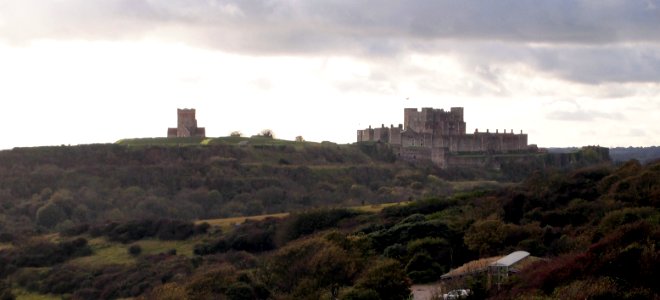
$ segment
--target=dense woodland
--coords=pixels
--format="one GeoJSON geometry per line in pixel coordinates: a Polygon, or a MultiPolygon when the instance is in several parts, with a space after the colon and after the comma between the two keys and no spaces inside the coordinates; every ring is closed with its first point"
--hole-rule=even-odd
{"type": "Polygon", "coordinates": [[[587,166],[574,165],[571,169],[521,168],[521,173],[492,173],[481,170],[443,170],[396,161],[387,148],[377,144],[357,145],[274,143],[254,143],[240,146],[223,141],[202,146],[129,144],[18,149],[0,152],[0,299],[9,299],[20,293],[54,294],[74,299],[108,299],[134,297],[149,299],[406,299],[413,283],[436,282],[443,273],[474,259],[524,250],[544,259],[511,278],[501,289],[489,289],[485,279],[475,275],[468,283],[474,298],[591,299],[595,298],[650,299],[659,297],[660,241],[660,162],[642,164],[635,160],[616,166],[606,163],[587,166]],[[288,211],[293,213],[283,218],[267,218],[221,228],[193,220],[288,211]],[[468,191],[457,191],[452,181],[481,178],[504,180],[526,178],[516,184],[497,185],[468,191]],[[372,212],[349,207],[410,200],[372,212]]]}
{"type": "Polygon", "coordinates": [[[482,178],[516,182],[544,165],[541,157],[537,163],[505,165],[499,173],[491,170],[466,169],[441,170],[427,164],[413,165],[396,161],[394,154],[383,144],[338,145],[331,143],[290,142],[270,139],[225,138],[213,140],[203,145],[196,139],[149,139],[128,141],[117,144],[22,148],[0,152],[0,230],[16,232],[62,230],[81,223],[93,223],[106,220],[123,221],[144,218],[167,218],[191,220],[296,211],[309,208],[340,207],[391,202],[450,194],[453,189],[448,180],[467,180],[482,178]],[[243,141],[246,145],[236,146],[243,141]]]}

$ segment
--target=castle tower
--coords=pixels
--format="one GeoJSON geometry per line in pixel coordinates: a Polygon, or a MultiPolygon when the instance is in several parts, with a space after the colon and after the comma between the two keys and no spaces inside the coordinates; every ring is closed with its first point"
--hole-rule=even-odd
{"type": "Polygon", "coordinates": [[[404,109],[404,130],[418,133],[436,135],[466,135],[466,124],[463,119],[464,115],[462,107],[452,107],[450,111],[445,111],[442,109],[422,108],[420,112],[417,108],[408,108],[404,109]]]}
{"type": "Polygon", "coordinates": [[[201,127],[197,127],[197,121],[195,115],[196,112],[195,109],[177,109],[177,128],[168,128],[168,132],[167,134],[168,138],[177,137],[205,137],[205,128],[201,127]]]}

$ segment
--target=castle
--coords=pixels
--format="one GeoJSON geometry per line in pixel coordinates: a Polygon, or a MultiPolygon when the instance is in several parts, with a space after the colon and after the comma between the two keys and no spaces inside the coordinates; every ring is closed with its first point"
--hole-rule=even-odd
{"type": "Polygon", "coordinates": [[[205,127],[197,127],[197,121],[195,115],[195,109],[177,109],[177,118],[178,116],[177,128],[168,128],[167,135],[168,138],[177,137],[205,137],[205,127]]]}
{"type": "Polygon", "coordinates": [[[430,161],[443,168],[453,165],[459,165],[463,164],[478,165],[483,162],[482,158],[492,154],[515,153],[523,153],[532,151],[534,147],[527,144],[528,138],[526,133],[515,134],[511,131],[480,132],[476,129],[473,134],[467,134],[462,107],[452,107],[449,112],[442,109],[422,108],[421,111],[415,108],[404,108],[404,125],[386,127],[383,125],[379,128],[369,128],[357,131],[357,142],[380,142],[389,144],[397,156],[406,161],[430,161]]]}

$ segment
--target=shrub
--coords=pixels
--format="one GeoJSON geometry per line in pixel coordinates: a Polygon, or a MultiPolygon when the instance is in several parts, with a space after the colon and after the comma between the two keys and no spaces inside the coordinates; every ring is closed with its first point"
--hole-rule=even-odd
{"type": "Polygon", "coordinates": [[[0,282],[0,300],[11,300],[15,299],[15,296],[12,294],[11,289],[11,285],[7,283],[5,283],[7,282],[3,280],[1,281],[0,282]]]}
{"type": "Polygon", "coordinates": [[[410,260],[406,266],[405,269],[409,277],[416,283],[422,283],[434,281],[438,279],[443,272],[442,267],[431,258],[431,256],[424,252],[416,253],[410,260]]]}
{"type": "Polygon", "coordinates": [[[339,298],[342,300],[378,300],[380,299],[379,294],[375,290],[369,289],[351,288],[353,289],[350,289],[346,292],[339,298]]]}
{"type": "Polygon", "coordinates": [[[242,282],[236,282],[227,288],[226,294],[229,300],[251,300],[255,298],[255,294],[253,288],[249,284],[242,282]]]}
{"type": "Polygon", "coordinates": [[[49,228],[53,227],[66,219],[66,215],[63,209],[58,205],[52,202],[50,202],[38,209],[36,214],[37,224],[49,228]]]}
{"type": "Polygon", "coordinates": [[[380,299],[389,300],[408,299],[410,295],[410,281],[402,269],[400,265],[396,260],[387,259],[379,261],[366,271],[356,284],[357,288],[377,291],[380,299]]]}
{"type": "Polygon", "coordinates": [[[132,244],[128,249],[128,253],[133,256],[137,256],[141,254],[142,250],[141,246],[137,244],[132,244]]]}
{"type": "Polygon", "coordinates": [[[292,215],[287,218],[280,234],[280,236],[283,242],[290,241],[302,236],[310,234],[314,232],[336,226],[341,220],[352,217],[359,213],[346,209],[330,209],[328,210],[319,210],[300,213],[292,215]]]}

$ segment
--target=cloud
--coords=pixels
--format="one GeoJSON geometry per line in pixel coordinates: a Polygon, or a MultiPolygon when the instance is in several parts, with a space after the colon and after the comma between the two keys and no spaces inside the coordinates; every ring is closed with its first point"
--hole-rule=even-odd
{"type": "Polygon", "coordinates": [[[622,45],[621,46],[587,47],[559,47],[536,49],[532,49],[533,55],[535,59],[534,63],[539,69],[556,74],[563,78],[579,82],[594,84],[605,82],[656,82],[660,80],[660,45],[622,45]]]}
{"type": "Polygon", "coordinates": [[[530,43],[575,43],[580,44],[630,42],[657,42],[660,38],[660,12],[657,8],[658,0],[604,1],[550,1],[522,0],[490,1],[340,1],[254,1],[182,0],[163,1],[145,0],[100,0],[96,1],[76,0],[43,2],[39,0],[4,0],[0,16],[7,21],[2,30],[4,36],[9,32],[15,38],[27,39],[54,36],[112,38],[117,36],[165,30],[188,29],[198,33],[198,38],[214,41],[227,40],[228,46],[246,47],[245,51],[279,51],[283,48],[318,50],[345,42],[378,52],[420,40],[448,39],[453,40],[494,40],[530,43]],[[18,22],[30,30],[11,29],[18,22]]]}
{"type": "Polygon", "coordinates": [[[257,88],[255,89],[266,91],[270,90],[272,87],[272,82],[267,78],[257,78],[249,83],[250,87],[257,88]]]}
{"type": "Polygon", "coordinates": [[[583,0],[579,1],[560,0],[554,1],[521,0],[483,1],[422,0],[414,1],[319,1],[249,0],[244,1],[206,0],[96,0],[43,1],[39,0],[5,0],[0,3],[0,38],[20,45],[37,39],[138,40],[152,37],[230,52],[251,55],[346,55],[368,59],[389,59],[384,63],[399,64],[402,56],[412,53],[451,54],[478,78],[480,91],[506,93],[506,87],[501,85],[500,70],[512,64],[524,64],[539,71],[565,80],[594,85],[606,82],[658,82],[660,78],[660,0],[600,1],[583,0]]]}
{"type": "Polygon", "coordinates": [[[634,129],[630,129],[628,133],[628,136],[635,137],[642,137],[647,135],[647,131],[645,131],[641,129],[637,128],[632,128],[634,129]]]}
{"type": "Polygon", "coordinates": [[[622,120],[625,117],[620,113],[609,113],[592,110],[583,110],[579,109],[577,110],[565,111],[559,110],[553,111],[546,114],[547,119],[562,121],[576,121],[578,122],[593,121],[597,119],[622,120]]]}

